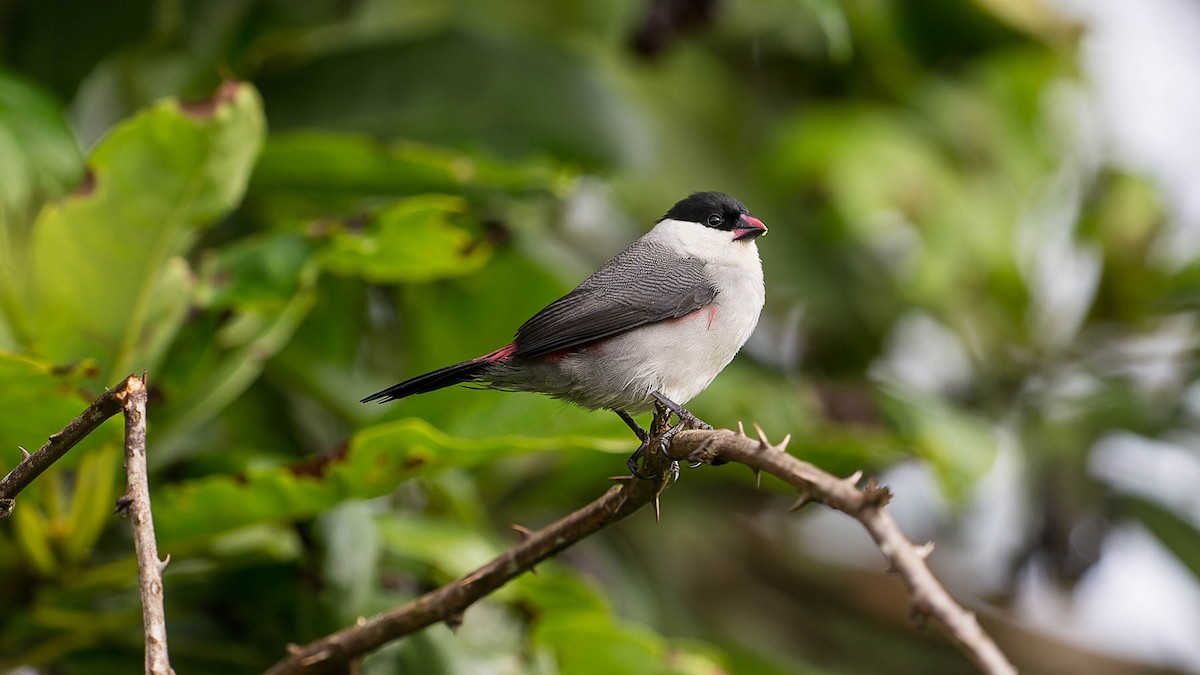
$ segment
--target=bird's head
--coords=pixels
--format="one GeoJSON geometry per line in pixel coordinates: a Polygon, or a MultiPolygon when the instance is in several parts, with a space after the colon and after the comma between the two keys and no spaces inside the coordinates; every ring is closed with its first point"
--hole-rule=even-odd
{"type": "Polygon", "coordinates": [[[767,227],[758,219],[749,214],[748,209],[739,201],[725,194],[717,192],[697,192],[679,201],[664,215],[663,220],[669,219],[694,223],[717,230],[730,232],[733,241],[750,241],[767,232],[767,227]]]}

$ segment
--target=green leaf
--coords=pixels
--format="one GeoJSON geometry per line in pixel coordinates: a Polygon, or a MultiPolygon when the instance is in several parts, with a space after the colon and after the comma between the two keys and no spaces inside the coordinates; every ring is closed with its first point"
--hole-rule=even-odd
{"type": "Polygon", "coordinates": [[[467,205],[461,198],[438,195],[427,195],[406,200],[385,208],[371,217],[362,232],[345,229],[336,232],[321,257],[324,266],[335,273],[361,277],[373,282],[418,282],[469,273],[481,267],[488,258],[491,246],[456,224],[465,216],[467,205]]]}
{"type": "Polygon", "coordinates": [[[455,467],[467,468],[512,455],[552,449],[566,451],[573,449],[612,450],[614,443],[583,437],[532,438],[512,437],[470,440],[449,437],[420,420],[408,419],[367,428],[354,436],[344,454],[298,467],[276,467],[250,470],[243,476],[218,475],[165,486],[155,497],[155,514],[160,543],[165,545],[259,523],[310,517],[348,499],[367,499],[390,493],[401,481],[455,467]]]}
{"type": "Polygon", "coordinates": [[[409,141],[386,143],[362,134],[321,131],[294,131],[271,135],[251,179],[251,192],[288,192],[306,195],[350,195],[364,197],[400,197],[432,192],[457,192],[469,187],[498,189],[510,192],[537,191],[561,192],[570,184],[567,173],[537,164],[505,164],[441,147],[409,141]]]}
{"type": "Polygon", "coordinates": [[[286,345],[313,307],[318,270],[310,245],[297,233],[286,232],[241,240],[204,257],[195,299],[207,312],[186,324],[173,343],[160,382],[167,401],[158,409],[159,430],[154,453],[148,458],[152,466],[160,466],[178,456],[200,426],[214,418],[259,377],[267,361],[286,345]]]}
{"type": "MultiPolygon", "coordinates": [[[[14,225],[21,224],[25,216],[42,200],[55,198],[67,192],[78,180],[83,170],[83,158],[58,102],[37,86],[21,79],[9,72],[0,69],[0,168],[5,178],[0,184],[0,213],[12,218],[8,223],[14,225]]],[[[0,215],[0,225],[6,222],[0,215]]],[[[4,240],[5,244],[16,243],[4,240]]]]}
{"type": "Polygon", "coordinates": [[[883,411],[898,428],[900,437],[912,445],[917,455],[927,460],[938,476],[944,489],[951,498],[961,497],[991,466],[995,456],[996,442],[995,434],[985,421],[972,413],[952,406],[936,398],[913,392],[890,388],[881,393],[880,404],[883,411]]]}
{"type": "Polygon", "coordinates": [[[324,558],[322,566],[325,581],[333,592],[332,600],[342,620],[348,621],[371,612],[371,601],[378,588],[380,543],[381,538],[368,505],[360,501],[349,501],[321,515],[317,522],[317,531],[324,543],[324,558]]]}
{"type": "Polygon", "coordinates": [[[64,559],[68,562],[77,563],[85,560],[111,518],[116,490],[118,469],[122,464],[121,458],[123,449],[116,443],[109,443],[98,449],[84,454],[76,471],[70,513],[63,535],[64,539],[62,547],[64,559]]]}
{"type": "Polygon", "coordinates": [[[90,174],[82,189],[42,211],[34,226],[30,244],[35,290],[31,307],[38,350],[52,361],[66,362],[85,357],[96,358],[102,382],[113,373],[154,367],[150,350],[161,347],[177,329],[182,316],[178,306],[189,291],[190,277],[175,259],[189,249],[200,230],[231,209],[241,198],[265,128],[258,94],[247,84],[225,83],[210,102],[194,105],[166,99],[115,128],[97,145],[88,160],[90,174]]]}
{"type": "Polygon", "coordinates": [[[26,249],[29,226],[41,203],[64,195],[78,180],[83,170],[83,158],[73,135],[64,118],[59,104],[44,91],[0,69],[0,176],[4,176],[0,183],[0,348],[15,349],[17,345],[28,342],[28,318],[22,307],[29,289],[25,273],[27,262],[23,254],[26,249]]]}
{"type": "Polygon", "coordinates": [[[471,151],[484,147],[496,155],[520,159],[553,156],[599,170],[630,163],[642,152],[641,142],[647,136],[641,120],[593,62],[547,43],[522,42],[474,31],[449,31],[408,41],[374,41],[368,45],[339,45],[324,53],[292,53],[278,60],[280,65],[256,79],[269,105],[268,114],[274,129],[324,128],[362,132],[389,138],[406,138],[471,151]]]}
{"type": "MultiPolygon", "coordinates": [[[[8,472],[21,458],[16,446],[22,446],[33,452],[43,444],[49,435],[60,430],[90,405],[89,397],[80,394],[78,388],[90,370],[86,364],[70,369],[55,369],[50,364],[34,359],[0,352],[0,406],[5,412],[0,418],[0,475],[8,472]]],[[[87,447],[118,429],[117,423],[111,423],[95,433],[96,438],[85,442],[87,447]]]]}
{"type": "Polygon", "coordinates": [[[434,569],[444,579],[456,578],[482,565],[499,553],[496,547],[482,537],[473,529],[458,521],[409,514],[391,513],[377,519],[379,535],[384,546],[396,556],[434,569]]]}
{"type": "Polygon", "coordinates": [[[197,302],[207,309],[263,312],[277,310],[286,305],[302,284],[313,248],[301,235],[290,231],[272,235],[247,238],[230,244],[217,251],[206,252],[201,268],[201,278],[197,294],[197,302]]]}
{"type": "Polygon", "coordinates": [[[1124,496],[1121,500],[1127,510],[1152,532],[1158,540],[1200,581],[1200,529],[1179,514],[1149,500],[1124,496]]]}
{"type": "Polygon", "coordinates": [[[550,619],[539,621],[533,633],[534,643],[553,648],[560,672],[566,675],[608,675],[612,673],[636,674],[662,674],[672,672],[664,662],[664,646],[660,637],[648,629],[615,623],[609,615],[592,612],[559,612],[550,619]]]}
{"type": "Polygon", "coordinates": [[[42,511],[39,505],[26,498],[24,504],[18,504],[11,517],[15,539],[25,558],[39,574],[45,577],[51,576],[59,569],[59,561],[51,546],[51,521],[42,511]]]}

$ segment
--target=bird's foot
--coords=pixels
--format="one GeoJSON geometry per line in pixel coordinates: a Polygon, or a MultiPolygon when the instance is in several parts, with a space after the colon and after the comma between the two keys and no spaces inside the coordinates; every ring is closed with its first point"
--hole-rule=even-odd
{"type": "Polygon", "coordinates": [[[689,411],[681,408],[682,413],[677,413],[682,423],[689,429],[714,430],[713,426],[705,422],[697,417],[689,411]]]}
{"type": "Polygon", "coordinates": [[[641,459],[645,453],[649,446],[649,438],[643,438],[641,443],[637,449],[627,460],[627,466],[631,474],[636,478],[640,480],[651,480],[653,476],[641,473],[639,464],[641,459]]]}
{"type": "MultiPolygon", "coordinates": [[[[677,481],[679,474],[678,463],[684,459],[674,456],[669,449],[675,435],[686,428],[704,428],[702,427],[688,427],[688,422],[683,420],[665,431],[659,438],[659,446],[664,455],[669,458],[674,462],[674,471],[673,476],[677,481]]],[[[693,469],[702,465],[702,462],[695,461],[688,464],[689,468],[693,469]]]]}
{"type": "MultiPolygon", "coordinates": [[[[648,441],[642,445],[627,461],[627,467],[632,475],[639,480],[657,480],[658,476],[641,472],[640,461],[649,445],[648,441]]],[[[680,473],[679,462],[672,460],[670,467],[670,475],[668,480],[664,482],[664,487],[673,484],[678,481],[680,473]]]]}
{"type": "Polygon", "coordinates": [[[667,457],[675,461],[679,461],[670,452],[670,446],[673,440],[674,436],[684,429],[686,423],[682,421],[667,429],[659,436],[658,441],[660,451],[667,457]]]}

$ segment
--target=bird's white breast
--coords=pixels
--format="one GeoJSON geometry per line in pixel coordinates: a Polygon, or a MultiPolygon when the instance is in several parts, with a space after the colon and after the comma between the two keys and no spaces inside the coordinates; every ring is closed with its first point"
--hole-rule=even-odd
{"type": "Polygon", "coordinates": [[[765,299],[763,273],[757,247],[753,240],[733,241],[733,233],[686,222],[666,219],[644,236],[685,256],[705,261],[706,272],[718,290],[714,303],[683,317],[644,326],[612,339],[603,348],[616,375],[627,380],[633,390],[656,389],[676,403],[683,404],[704,390],[737,353],[756,327],[765,299]]]}

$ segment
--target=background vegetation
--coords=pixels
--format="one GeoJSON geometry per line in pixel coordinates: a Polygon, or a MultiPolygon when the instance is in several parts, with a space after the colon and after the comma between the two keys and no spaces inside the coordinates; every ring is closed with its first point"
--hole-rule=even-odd
{"type": "MultiPolygon", "coordinates": [[[[757,420],[775,437],[792,432],[794,452],[833,472],[885,472],[910,535],[938,542],[933,564],[1024,669],[1200,667],[1178,643],[1109,655],[1086,630],[1063,636],[1077,588],[1130,531],[1144,534],[1184,576],[1179,601],[1195,598],[1200,549],[1192,474],[1196,469],[1196,258],[1168,245],[1173,209],[1154,183],[1120,168],[1094,139],[1078,60],[1079,30],[1034,2],[895,3],[870,0],[671,2],[140,0],[117,3],[15,0],[0,6],[0,473],[128,372],[149,371],[152,490],[160,549],[173,557],[166,578],[171,654],[178,673],[258,672],[296,641],[302,643],[468,571],[513,541],[510,522],[535,528],[598,495],[634,445],[616,416],[569,409],[541,397],[450,389],[381,408],[356,401],[401,378],[502,346],[519,323],[644,231],[677,199],[700,188],[736,194],[772,229],[762,243],[769,304],[752,344],[691,409],[720,427],[757,420]],[[1061,597],[1057,616],[1036,600],[1061,597]]],[[[441,626],[387,648],[365,662],[368,673],[965,672],[968,663],[935,635],[908,626],[905,595],[851,523],[819,513],[785,514],[789,491],[727,468],[690,471],[666,495],[661,526],[648,513],[582,545],[471,610],[456,635],[441,626]]],[[[135,672],[141,660],[141,626],[129,529],[110,515],[121,481],[118,421],[23,493],[0,538],[0,665],[57,673],[135,672]]],[[[1132,622],[1174,613],[1155,605],[1111,608],[1132,622]]]]}

